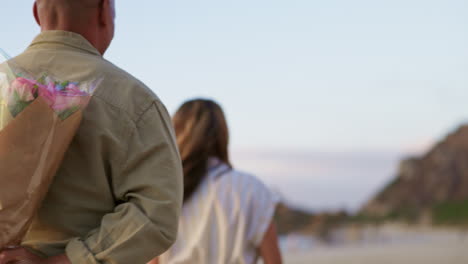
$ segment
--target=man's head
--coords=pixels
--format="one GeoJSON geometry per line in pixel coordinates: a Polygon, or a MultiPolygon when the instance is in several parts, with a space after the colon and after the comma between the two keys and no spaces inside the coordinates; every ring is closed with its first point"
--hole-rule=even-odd
{"type": "Polygon", "coordinates": [[[42,31],[51,30],[62,30],[74,32],[80,34],[84,37],[102,54],[107,50],[114,36],[115,22],[115,0],[36,0],[34,4],[34,15],[38,24],[41,26],[42,31]]]}

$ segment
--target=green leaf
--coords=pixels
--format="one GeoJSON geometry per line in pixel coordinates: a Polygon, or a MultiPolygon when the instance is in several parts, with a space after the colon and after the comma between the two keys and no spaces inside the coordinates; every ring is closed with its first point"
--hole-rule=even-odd
{"type": "Polygon", "coordinates": [[[80,106],[75,106],[58,113],[58,115],[61,120],[65,120],[66,119],[72,115],[80,109],[80,106]]]}

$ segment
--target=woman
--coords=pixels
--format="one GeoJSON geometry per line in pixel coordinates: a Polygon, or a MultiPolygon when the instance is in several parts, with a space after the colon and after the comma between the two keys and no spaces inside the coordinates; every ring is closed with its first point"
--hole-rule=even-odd
{"type": "MultiPolygon", "coordinates": [[[[198,99],[184,103],[173,118],[178,143],[183,163],[185,177],[184,190],[185,195],[183,211],[179,225],[179,236],[174,246],[159,258],[159,264],[254,264],[261,257],[265,264],[282,264],[275,227],[272,221],[277,201],[274,195],[258,180],[252,176],[233,169],[230,162],[228,152],[229,133],[224,114],[220,106],[211,100],[198,99]]],[[[148,264],[158,263],[157,259],[148,264]]]]}

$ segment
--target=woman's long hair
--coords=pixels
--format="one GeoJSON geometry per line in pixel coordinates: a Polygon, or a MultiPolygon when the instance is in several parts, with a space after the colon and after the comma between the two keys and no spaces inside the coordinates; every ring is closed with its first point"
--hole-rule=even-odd
{"type": "Polygon", "coordinates": [[[185,102],[179,109],[173,117],[173,121],[183,164],[184,174],[184,202],[188,201],[203,181],[208,171],[208,162],[209,158],[214,157],[231,166],[228,150],[229,138],[229,132],[225,116],[221,107],[215,101],[204,99],[196,99],[185,102]]]}

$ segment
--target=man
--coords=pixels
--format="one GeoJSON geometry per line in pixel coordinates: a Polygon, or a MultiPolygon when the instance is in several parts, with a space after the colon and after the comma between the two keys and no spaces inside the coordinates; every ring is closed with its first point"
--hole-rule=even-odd
{"type": "Polygon", "coordinates": [[[16,64],[36,74],[46,71],[61,79],[83,81],[102,76],[104,80],[95,93],[91,102],[84,114],[83,122],[68,152],[44,202],[21,248],[4,250],[0,254],[0,264],[18,261],[22,263],[49,264],[71,263],[76,264],[144,264],[170,247],[176,238],[178,219],[182,201],[182,170],[169,115],[158,98],[142,83],[102,58],[113,37],[115,13],[114,0],[35,0],[34,14],[42,32],[24,53],[14,59],[16,64]]]}

